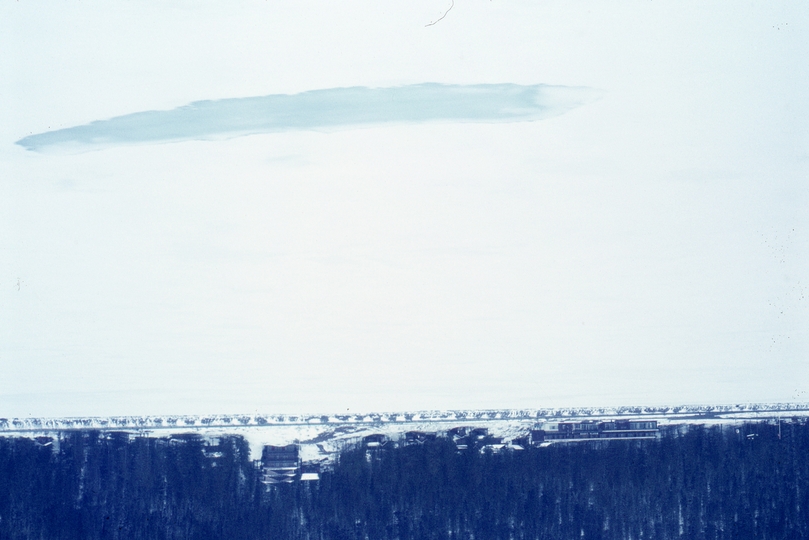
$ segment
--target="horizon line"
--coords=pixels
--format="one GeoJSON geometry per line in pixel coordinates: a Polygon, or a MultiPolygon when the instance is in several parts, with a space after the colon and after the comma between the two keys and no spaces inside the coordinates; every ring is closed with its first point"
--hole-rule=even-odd
{"type": "Polygon", "coordinates": [[[238,428],[345,423],[356,424],[389,424],[444,421],[448,422],[471,421],[524,420],[557,416],[567,417],[679,415],[698,414],[768,413],[809,411],[809,402],[772,402],[766,403],[751,402],[732,404],[703,404],[668,406],[644,406],[638,405],[575,407],[549,407],[502,409],[462,409],[430,410],[369,413],[278,414],[224,414],[126,415],[57,417],[32,417],[0,418],[0,432],[35,431],[60,429],[58,424],[69,424],[65,429],[126,429],[130,428],[159,429],[231,427],[238,428]],[[127,422],[139,418],[138,426],[127,422]],[[188,424],[185,420],[194,420],[193,424],[188,424]],[[478,414],[489,417],[469,416],[478,414]],[[82,426],[76,423],[91,424],[82,426]]]}

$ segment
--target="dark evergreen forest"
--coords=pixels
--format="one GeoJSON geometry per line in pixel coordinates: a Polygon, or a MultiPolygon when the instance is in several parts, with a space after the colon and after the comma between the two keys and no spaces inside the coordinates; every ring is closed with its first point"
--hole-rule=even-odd
{"type": "Polygon", "coordinates": [[[586,442],[495,453],[471,449],[459,452],[446,438],[418,445],[373,451],[357,448],[344,451],[334,469],[321,475],[321,480],[268,487],[260,483],[260,471],[249,461],[246,442],[236,437],[224,440],[216,457],[204,454],[204,441],[194,437],[173,440],[87,432],[64,433],[56,450],[45,442],[19,438],[0,438],[0,538],[5,539],[419,539],[505,540],[510,539],[809,539],[809,424],[783,421],[780,426],[760,423],[734,427],[693,427],[685,433],[667,432],[658,440],[586,442]]]}

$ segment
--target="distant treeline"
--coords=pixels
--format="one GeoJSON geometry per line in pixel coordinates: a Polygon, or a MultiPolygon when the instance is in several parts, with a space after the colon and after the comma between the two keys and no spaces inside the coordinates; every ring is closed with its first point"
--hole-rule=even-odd
{"type": "Polygon", "coordinates": [[[784,421],[781,426],[766,424],[707,428],[696,426],[681,434],[666,431],[659,440],[586,442],[495,453],[471,449],[459,452],[451,441],[443,439],[412,446],[379,450],[356,448],[343,453],[332,471],[322,473],[321,480],[268,487],[259,482],[260,472],[249,459],[246,442],[238,437],[228,438],[206,457],[204,441],[193,437],[178,441],[84,432],[64,433],[56,450],[52,443],[19,438],[0,439],[0,539],[294,539],[343,540],[427,539],[509,540],[514,539],[809,539],[809,424],[784,421]]]}

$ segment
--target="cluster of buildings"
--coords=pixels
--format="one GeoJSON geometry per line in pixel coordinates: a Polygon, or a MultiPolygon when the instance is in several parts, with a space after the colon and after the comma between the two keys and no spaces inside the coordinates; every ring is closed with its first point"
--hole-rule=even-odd
{"type": "Polygon", "coordinates": [[[657,437],[659,433],[657,421],[651,420],[615,420],[599,421],[588,420],[575,422],[546,422],[531,431],[531,443],[538,444],[555,441],[562,441],[596,439],[652,439],[657,437]]]}
{"type": "MultiPolygon", "coordinates": [[[[601,421],[591,420],[544,422],[536,424],[531,430],[509,439],[491,434],[488,428],[475,426],[459,426],[440,432],[410,431],[393,435],[378,433],[366,435],[356,443],[366,451],[369,460],[376,453],[391,448],[421,445],[441,438],[450,440],[458,451],[476,450],[482,452],[498,452],[505,449],[518,451],[531,447],[541,447],[556,443],[619,439],[653,439],[659,436],[658,422],[653,420],[622,419],[601,421]]],[[[301,457],[301,447],[295,443],[281,446],[267,445],[263,447],[261,458],[253,462],[261,472],[261,481],[267,485],[319,480],[323,468],[330,465],[328,458],[318,462],[304,462],[301,457]]],[[[216,436],[203,437],[196,433],[172,434],[164,442],[170,445],[180,445],[193,442],[201,443],[202,454],[216,465],[219,459],[240,451],[231,438],[216,436]]],[[[34,441],[37,445],[50,448],[57,453],[59,448],[59,437],[36,436],[34,441]]],[[[110,438],[125,438],[131,441],[144,435],[131,432],[113,432],[103,435],[110,438]]]]}
{"type": "MultiPolygon", "coordinates": [[[[498,452],[504,449],[521,450],[530,447],[543,447],[551,444],[592,440],[629,439],[653,439],[659,436],[658,422],[653,420],[585,420],[581,421],[546,422],[537,424],[530,432],[509,440],[490,434],[488,428],[469,426],[456,427],[443,432],[408,431],[394,439],[389,435],[377,433],[364,436],[358,444],[364,449],[369,459],[376,453],[390,448],[419,445],[441,438],[449,439],[459,451],[471,450],[498,452]]],[[[260,462],[255,463],[262,469],[262,482],[268,485],[305,481],[318,480],[321,472],[321,463],[302,463],[299,445],[291,444],[284,446],[264,446],[260,462]]]]}

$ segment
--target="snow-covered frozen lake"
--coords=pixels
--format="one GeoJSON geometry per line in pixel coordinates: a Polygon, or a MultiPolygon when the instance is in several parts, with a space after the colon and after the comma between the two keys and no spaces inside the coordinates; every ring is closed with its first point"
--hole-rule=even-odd
{"type": "Polygon", "coordinates": [[[802,2],[698,2],[511,3],[476,0],[448,4],[424,0],[401,3],[120,3],[5,2],[0,7],[0,330],[0,417],[211,415],[224,411],[303,413],[391,410],[514,409],[626,404],[804,402],[809,391],[809,190],[809,10],[802,2]]]}

